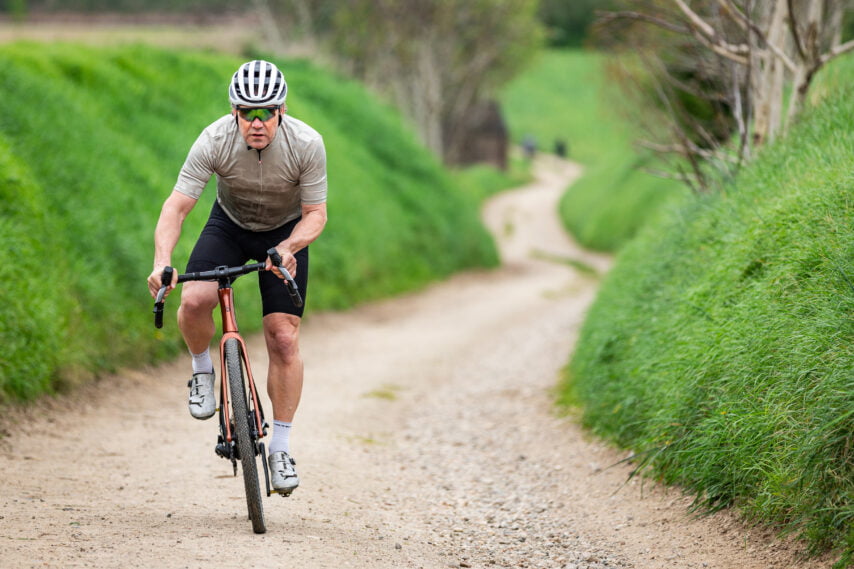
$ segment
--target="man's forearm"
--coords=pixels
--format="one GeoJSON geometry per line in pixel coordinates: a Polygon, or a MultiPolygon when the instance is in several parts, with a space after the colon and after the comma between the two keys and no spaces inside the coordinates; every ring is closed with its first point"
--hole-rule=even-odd
{"type": "Polygon", "coordinates": [[[154,233],[154,244],[155,248],[154,261],[154,266],[159,267],[171,264],[171,255],[180,237],[183,222],[191,206],[189,202],[185,203],[179,198],[170,197],[164,204],[154,233]]]}
{"type": "Polygon", "coordinates": [[[291,234],[287,239],[280,243],[280,247],[285,247],[292,255],[307,246],[317,239],[324,229],[327,219],[325,210],[313,210],[304,213],[303,217],[295,226],[291,234]]]}

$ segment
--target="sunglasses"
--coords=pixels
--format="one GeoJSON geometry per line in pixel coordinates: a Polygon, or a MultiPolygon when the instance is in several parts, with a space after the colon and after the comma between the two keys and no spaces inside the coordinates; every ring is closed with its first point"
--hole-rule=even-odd
{"type": "Polygon", "coordinates": [[[242,107],[237,109],[240,117],[246,121],[251,123],[257,118],[264,122],[268,121],[275,116],[278,109],[278,107],[242,107]]]}

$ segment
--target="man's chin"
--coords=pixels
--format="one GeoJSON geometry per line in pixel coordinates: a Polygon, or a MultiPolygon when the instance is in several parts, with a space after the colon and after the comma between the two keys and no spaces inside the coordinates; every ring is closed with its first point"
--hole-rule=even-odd
{"type": "Polygon", "coordinates": [[[248,146],[256,150],[262,150],[268,146],[269,141],[265,139],[250,139],[247,143],[248,146]]]}

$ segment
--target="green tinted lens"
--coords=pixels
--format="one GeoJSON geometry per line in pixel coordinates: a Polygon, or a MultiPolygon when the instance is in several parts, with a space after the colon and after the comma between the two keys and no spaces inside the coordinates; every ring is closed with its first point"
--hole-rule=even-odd
{"type": "Polygon", "coordinates": [[[276,107],[268,107],[266,108],[240,108],[238,111],[241,117],[248,122],[252,122],[257,118],[264,122],[272,118],[275,114],[276,107]]]}

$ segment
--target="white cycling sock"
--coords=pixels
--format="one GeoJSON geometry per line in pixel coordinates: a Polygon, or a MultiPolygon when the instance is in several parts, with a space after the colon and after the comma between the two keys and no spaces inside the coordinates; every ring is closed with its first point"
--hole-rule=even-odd
{"type": "Polygon", "coordinates": [[[193,354],[191,351],[192,361],[193,373],[213,373],[213,365],[210,353],[210,348],[199,354],[193,354]]]}
{"type": "Polygon", "coordinates": [[[273,420],[274,428],[273,435],[270,442],[268,452],[271,453],[283,451],[290,454],[289,439],[292,426],[291,422],[274,421],[273,420]]]}

